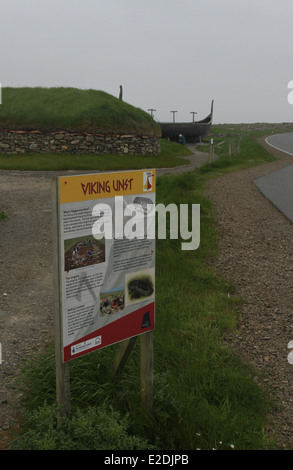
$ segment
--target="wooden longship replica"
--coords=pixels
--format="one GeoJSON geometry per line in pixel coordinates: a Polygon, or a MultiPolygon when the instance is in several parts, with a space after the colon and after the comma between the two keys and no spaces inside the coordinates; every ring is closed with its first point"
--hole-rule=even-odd
{"type": "Polygon", "coordinates": [[[214,101],[212,101],[210,114],[204,119],[199,121],[178,123],[174,122],[172,123],[167,122],[159,123],[162,133],[162,138],[168,139],[172,141],[179,141],[179,135],[181,134],[185,137],[186,143],[192,143],[197,142],[204,138],[208,133],[212,124],[213,112],[213,105],[214,101]]]}

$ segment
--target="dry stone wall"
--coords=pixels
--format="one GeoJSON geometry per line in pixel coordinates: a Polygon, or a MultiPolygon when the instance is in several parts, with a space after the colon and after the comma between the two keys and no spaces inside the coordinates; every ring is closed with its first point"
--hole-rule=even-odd
{"type": "Polygon", "coordinates": [[[20,131],[0,130],[0,152],[5,154],[28,153],[58,153],[81,154],[90,154],[88,153],[101,154],[105,153],[122,155],[129,154],[149,154],[156,155],[160,153],[160,139],[156,137],[128,135],[108,135],[80,133],[56,132],[45,133],[38,131],[20,131]]]}

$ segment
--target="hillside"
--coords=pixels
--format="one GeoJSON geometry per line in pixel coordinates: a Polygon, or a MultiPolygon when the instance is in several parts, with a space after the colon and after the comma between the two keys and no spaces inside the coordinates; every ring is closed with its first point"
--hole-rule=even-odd
{"type": "Polygon", "coordinates": [[[33,88],[29,87],[16,88],[6,87],[2,89],[2,103],[0,107],[0,129],[53,131],[64,130],[70,132],[83,132],[107,134],[112,133],[120,134],[121,133],[154,136],[160,136],[161,132],[159,126],[148,113],[102,91],[92,90],[83,90],[65,87],[48,88],[38,87],[33,88]]]}

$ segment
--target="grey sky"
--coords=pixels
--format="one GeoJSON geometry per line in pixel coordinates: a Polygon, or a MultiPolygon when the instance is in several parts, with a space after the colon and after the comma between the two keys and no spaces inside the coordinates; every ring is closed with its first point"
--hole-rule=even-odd
{"type": "Polygon", "coordinates": [[[293,106],[288,103],[288,82],[293,79],[292,43],[293,35],[293,0],[69,0],[9,0],[1,4],[1,56],[0,81],[3,86],[69,86],[102,90],[119,97],[119,84],[123,85],[123,97],[125,101],[146,111],[150,108],[156,108],[155,117],[161,121],[172,121],[171,110],[177,110],[176,121],[191,121],[191,111],[197,112],[196,119],[202,119],[209,113],[212,99],[214,99],[214,123],[221,123],[293,121],[293,106]]]}

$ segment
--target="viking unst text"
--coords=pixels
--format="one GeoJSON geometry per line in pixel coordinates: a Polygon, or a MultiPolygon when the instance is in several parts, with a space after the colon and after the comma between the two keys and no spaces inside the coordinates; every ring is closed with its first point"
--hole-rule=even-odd
{"type": "Polygon", "coordinates": [[[112,188],[114,192],[131,190],[132,186],[133,178],[123,178],[121,179],[113,180],[111,185],[109,180],[90,182],[85,184],[81,183],[82,190],[85,195],[89,194],[89,195],[93,194],[110,193],[112,188]]]}

